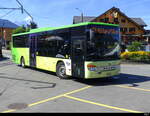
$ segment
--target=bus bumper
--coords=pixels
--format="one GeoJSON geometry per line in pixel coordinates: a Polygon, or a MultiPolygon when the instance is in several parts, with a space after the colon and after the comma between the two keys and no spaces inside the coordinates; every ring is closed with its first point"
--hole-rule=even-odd
{"type": "Polygon", "coordinates": [[[119,60],[115,61],[108,61],[92,62],[85,62],[85,79],[89,79],[100,78],[105,78],[115,76],[120,74],[121,67],[120,69],[120,67],[121,61],[119,60]],[[93,66],[95,67],[91,67],[91,70],[88,66],[91,65],[89,66],[93,66]]]}

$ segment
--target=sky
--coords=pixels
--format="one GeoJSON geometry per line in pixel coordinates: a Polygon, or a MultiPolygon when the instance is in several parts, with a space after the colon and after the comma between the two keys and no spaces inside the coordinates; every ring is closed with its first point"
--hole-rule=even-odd
{"type": "MultiPolygon", "coordinates": [[[[147,25],[149,25],[144,29],[149,29],[150,31],[150,0],[19,0],[23,5],[26,10],[32,15],[34,20],[38,25],[38,27],[56,27],[60,26],[69,25],[73,23],[73,16],[80,16],[82,11],[84,15],[85,16],[98,16],[105,12],[114,6],[118,8],[129,17],[136,18],[142,18],[147,25]],[[80,11],[76,9],[76,8],[80,9],[80,11]]],[[[32,19],[25,13],[22,14],[20,10],[0,10],[0,19],[7,19],[15,23],[20,24],[24,24],[28,23],[32,19]]],[[[0,0],[0,8],[4,7],[11,8],[18,8],[19,4],[15,1],[17,0],[0,0]]]]}

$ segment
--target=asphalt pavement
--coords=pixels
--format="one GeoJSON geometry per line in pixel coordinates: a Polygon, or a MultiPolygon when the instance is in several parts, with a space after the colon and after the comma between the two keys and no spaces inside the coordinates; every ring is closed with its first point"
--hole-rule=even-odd
{"type": "Polygon", "coordinates": [[[66,80],[60,79],[53,73],[36,69],[30,68],[22,68],[12,62],[9,56],[10,52],[5,50],[8,58],[0,61],[0,102],[1,100],[0,109],[0,113],[26,113],[30,112],[33,113],[38,112],[45,113],[84,113],[141,113],[145,113],[150,112],[150,74],[149,69],[150,71],[150,65],[142,64],[121,64],[121,74],[115,79],[94,79],[90,80],[74,79],[70,79],[66,80]]]}

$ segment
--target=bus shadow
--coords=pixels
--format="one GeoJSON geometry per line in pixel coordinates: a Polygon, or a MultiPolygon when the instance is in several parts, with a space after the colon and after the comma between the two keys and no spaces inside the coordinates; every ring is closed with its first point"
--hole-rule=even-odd
{"type": "MultiPolygon", "coordinates": [[[[128,84],[132,86],[130,87],[135,87],[139,86],[138,84],[145,82],[150,81],[150,77],[149,76],[145,76],[130,74],[121,73],[121,74],[115,77],[120,77],[117,79],[106,78],[96,79],[88,79],[90,80],[75,78],[76,77],[72,77],[68,79],[65,80],[71,80],[76,82],[81,83],[92,86],[100,86],[115,85],[119,85],[128,84]]],[[[56,73],[52,72],[39,69],[35,68],[27,67],[28,68],[31,70],[36,71],[43,73],[50,74],[48,75],[56,76],[57,78],[56,73]]],[[[43,82],[46,84],[46,83],[48,84],[52,84],[52,83],[43,82]]],[[[23,80],[25,81],[29,81],[33,82],[30,80],[23,80]]],[[[53,82],[54,86],[55,84],[53,82]]]]}
{"type": "Polygon", "coordinates": [[[44,70],[31,67],[26,67],[31,70],[36,71],[47,74],[54,76],[56,76],[56,73],[44,70]]]}
{"type": "MultiPolygon", "coordinates": [[[[0,79],[10,80],[11,82],[11,80],[14,81],[26,82],[26,84],[33,83],[31,85],[34,83],[38,85],[36,86],[29,87],[32,89],[43,89],[52,88],[56,87],[56,83],[51,82],[53,83],[51,83],[46,81],[37,80],[33,80],[21,78],[11,77],[5,76],[5,73],[0,73],[0,79]]],[[[27,66],[28,69],[36,71],[39,71],[43,73],[47,73],[51,75],[54,75],[54,73],[42,70],[34,68],[28,67],[27,66]]],[[[17,66],[21,68],[21,66],[19,65],[17,66]]]]}
{"type": "Polygon", "coordinates": [[[10,60],[9,59],[11,58],[5,57],[1,58],[0,57],[0,61],[10,60]]]}
{"type": "Polygon", "coordinates": [[[15,80],[16,81],[29,82],[35,83],[44,84],[51,85],[53,87],[57,86],[56,85],[56,83],[45,82],[43,81],[33,80],[21,79],[12,77],[0,76],[0,79],[15,80]]]}
{"type": "MultiPolygon", "coordinates": [[[[68,78],[70,79],[64,79],[67,80],[71,80],[76,82],[81,83],[92,86],[100,86],[115,85],[119,85],[128,84],[132,87],[136,87],[140,85],[137,84],[144,82],[150,81],[150,77],[146,76],[137,75],[129,74],[122,73],[119,75],[115,77],[120,77],[117,79],[108,78],[94,79],[88,79],[90,80],[76,78],[74,77],[68,78]]],[[[44,73],[54,76],[56,76],[57,78],[56,73],[52,72],[39,69],[29,67],[29,69],[40,72],[44,73]]]]}
{"type": "Polygon", "coordinates": [[[100,86],[115,85],[119,85],[128,84],[132,86],[130,87],[135,87],[139,86],[140,83],[150,81],[150,77],[146,76],[135,75],[131,74],[126,74],[122,73],[118,76],[120,78],[116,79],[111,79],[107,78],[101,79],[93,79],[89,80],[77,79],[73,80],[80,83],[83,83],[87,85],[94,86],[100,86]]]}

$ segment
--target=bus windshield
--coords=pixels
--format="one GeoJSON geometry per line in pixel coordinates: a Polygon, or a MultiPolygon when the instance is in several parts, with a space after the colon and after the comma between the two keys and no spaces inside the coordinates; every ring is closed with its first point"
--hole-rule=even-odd
{"type": "Polygon", "coordinates": [[[120,43],[119,29],[118,27],[102,26],[104,27],[100,26],[102,27],[92,27],[90,34],[90,39],[87,43],[87,55],[86,59],[89,61],[93,61],[108,60],[118,60],[119,58],[120,50],[120,46],[119,42],[120,43]]]}

